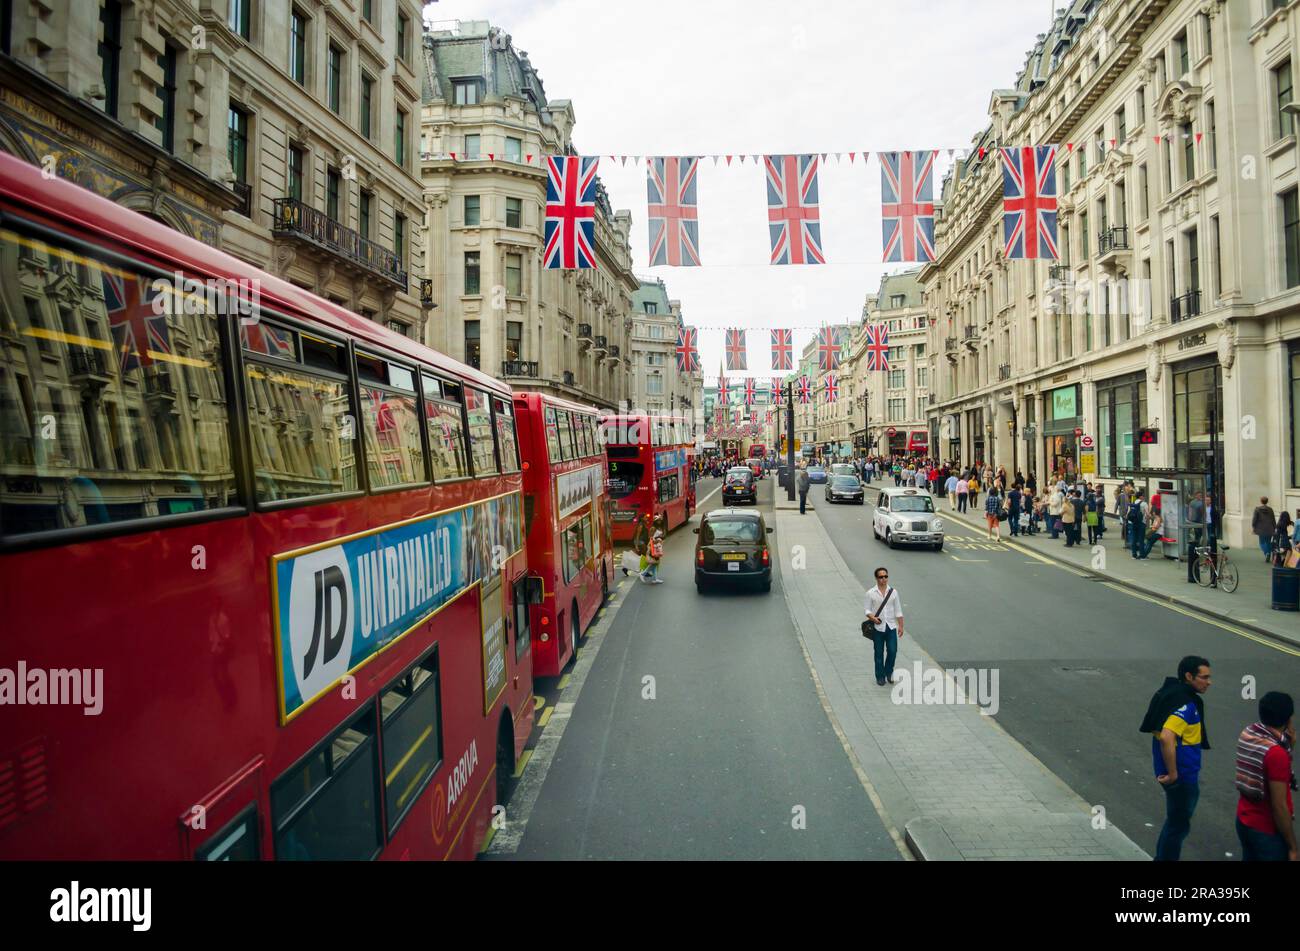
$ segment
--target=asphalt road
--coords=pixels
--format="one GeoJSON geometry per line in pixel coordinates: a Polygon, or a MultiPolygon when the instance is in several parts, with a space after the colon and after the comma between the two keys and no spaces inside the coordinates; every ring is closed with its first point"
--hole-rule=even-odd
{"type": "MultiPolygon", "coordinates": [[[[794,635],[777,572],[771,591],[696,593],[693,582],[693,553],[698,516],[668,538],[661,574],[666,584],[650,587],[629,579],[619,592],[624,602],[602,643],[556,752],[516,854],[521,859],[900,859],[900,855],[857,777],[821,705],[805,658],[794,635]],[[648,678],[653,678],[654,699],[646,699],[648,678]],[[806,828],[794,828],[802,814],[806,828]]],[[[761,480],[760,505],[770,510],[774,477],[761,480]]],[[[702,480],[697,491],[702,500],[718,485],[717,480],[702,480]]],[[[700,507],[708,510],[721,504],[716,493],[700,507]]]]}
{"type": "MultiPolygon", "coordinates": [[[[1237,796],[1232,783],[1236,736],[1244,725],[1256,719],[1257,701],[1243,699],[1243,678],[1255,677],[1256,697],[1273,688],[1300,695],[1300,658],[1004,546],[984,545],[982,531],[947,520],[949,539],[943,551],[889,549],[871,536],[871,506],[827,506],[815,486],[810,497],[842,556],[865,586],[870,584],[875,566],[886,565],[905,605],[905,631],[945,667],[990,667],[999,669],[1000,707],[996,720],[1089,803],[1104,805],[1108,819],[1151,854],[1164,816],[1164,798],[1153,777],[1150,737],[1137,731],[1151,695],[1186,654],[1199,654],[1211,661],[1214,681],[1206,696],[1206,725],[1212,749],[1204,754],[1200,800],[1183,853],[1183,860],[1241,858],[1234,827],[1237,796]]],[[[1041,535],[1022,544],[1033,551],[1060,544],[1041,535]]]]}

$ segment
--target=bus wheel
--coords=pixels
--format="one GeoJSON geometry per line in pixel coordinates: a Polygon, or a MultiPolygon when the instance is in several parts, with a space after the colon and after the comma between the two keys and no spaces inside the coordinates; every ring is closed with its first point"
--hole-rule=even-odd
{"type": "Polygon", "coordinates": [[[504,708],[499,725],[497,747],[497,779],[496,786],[497,804],[504,805],[510,781],[514,772],[514,740],[508,708],[504,708]]]}

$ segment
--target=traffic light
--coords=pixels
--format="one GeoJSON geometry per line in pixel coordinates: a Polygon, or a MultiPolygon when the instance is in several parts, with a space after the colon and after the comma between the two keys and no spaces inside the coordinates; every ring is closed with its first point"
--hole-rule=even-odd
{"type": "Polygon", "coordinates": [[[1138,441],[1140,445],[1148,446],[1158,444],[1158,429],[1152,428],[1143,428],[1138,431],[1138,441]]]}

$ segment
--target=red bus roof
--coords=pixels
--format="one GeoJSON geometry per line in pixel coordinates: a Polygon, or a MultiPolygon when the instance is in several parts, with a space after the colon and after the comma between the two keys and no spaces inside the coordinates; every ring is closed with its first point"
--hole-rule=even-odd
{"type": "Polygon", "coordinates": [[[63,218],[81,225],[87,239],[98,244],[100,235],[134,249],[143,258],[217,278],[256,280],[261,297],[272,306],[298,313],[338,332],[382,347],[499,393],[510,393],[509,388],[494,378],[457,361],[410,338],[397,333],[227,253],[211,247],[164,224],[130,210],[64,179],[44,179],[39,168],[12,156],[0,152],[0,205],[16,211],[35,209],[54,223],[63,218]],[[159,258],[158,248],[167,248],[167,257],[159,258]]]}
{"type": "Polygon", "coordinates": [[[532,391],[514,393],[516,400],[536,401],[567,410],[600,416],[602,411],[591,405],[578,403],[548,394],[532,391]]]}

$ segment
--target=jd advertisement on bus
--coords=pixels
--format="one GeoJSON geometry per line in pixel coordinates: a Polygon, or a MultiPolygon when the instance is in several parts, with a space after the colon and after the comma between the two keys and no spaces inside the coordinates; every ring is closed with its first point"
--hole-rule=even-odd
{"type": "MultiPolygon", "coordinates": [[[[498,576],[504,563],[522,548],[519,492],[273,557],[272,577],[281,723],[286,722],[312,701],[477,582],[499,594],[498,576]]],[[[505,684],[504,639],[499,605],[492,605],[484,625],[485,707],[489,707],[505,684]]]]}

